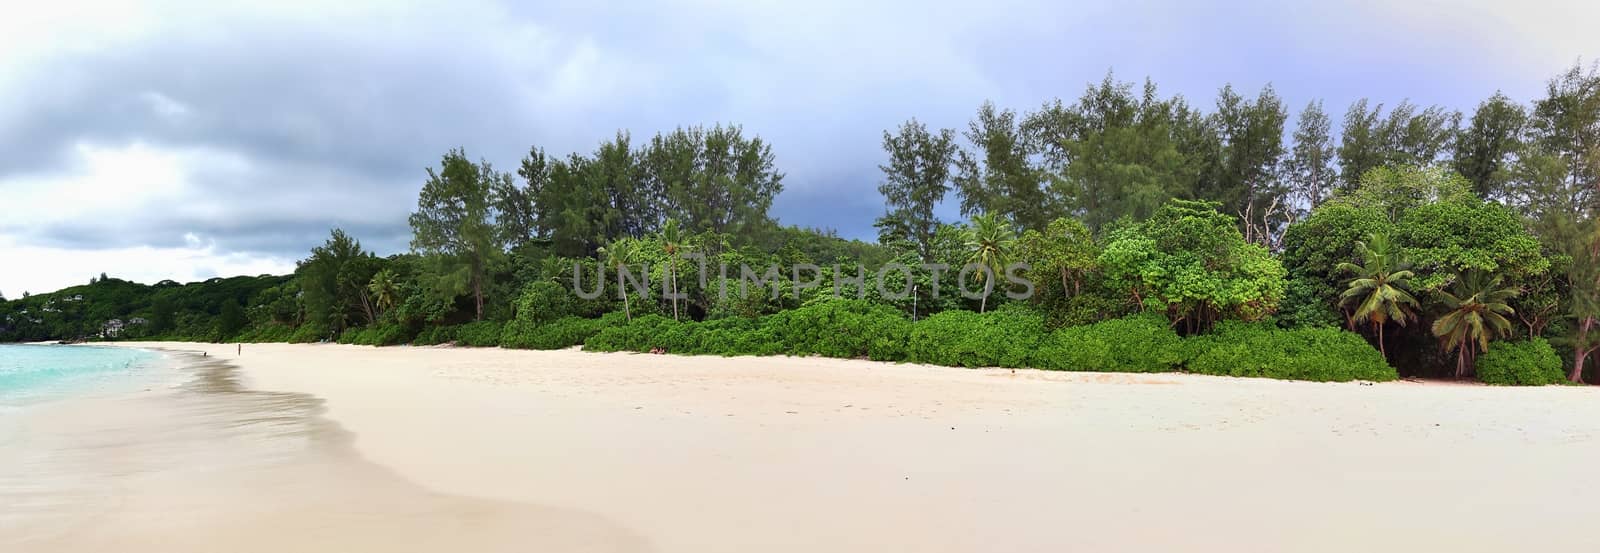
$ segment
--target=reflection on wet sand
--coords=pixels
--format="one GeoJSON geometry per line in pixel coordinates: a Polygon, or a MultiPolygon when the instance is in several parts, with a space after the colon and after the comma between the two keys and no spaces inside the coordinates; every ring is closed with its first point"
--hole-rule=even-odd
{"type": "Polygon", "coordinates": [[[20,419],[14,439],[0,446],[0,546],[5,551],[213,552],[218,551],[648,551],[642,539],[599,517],[571,510],[435,494],[359,457],[351,445],[353,436],[322,415],[323,401],[309,395],[252,390],[242,385],[236,371],[225,362],[180,355],[192,377],[176,388],[54,402],[30,408],[20,419]]]}

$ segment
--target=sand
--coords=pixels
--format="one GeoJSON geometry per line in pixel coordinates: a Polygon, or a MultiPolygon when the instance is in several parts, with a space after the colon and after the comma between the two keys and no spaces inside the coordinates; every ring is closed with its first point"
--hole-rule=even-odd
{"type": "MultiPolygon", "coordinates": [[[[89,538],[71,530],[41,541],[38,529],[0,527],[0,546],[8,535],[36,551],[179,550],[474,551],[854,552],[911,551],[1596,551],[1600,538],[1586,523],[1600,490],[1589,475],[1600,456],[1600,390],[1584,387],[1506,388],[1442,384],[1304,383],[1173,374],[1141,375],[962,369],[809,358],[726,358],[481,349],[288,345],[234,345],[140,344],[147,347],[198,349],[239,367],[238,393],[207,396],[230,407],[260,393],[305,412],[315,447],[276,437],[249,442],[295,453],[265,469],[246,462],[261,455],[247,448],[205,474],[165,474],[151,482],[114,471],[107,481],[124,486],[118,505],[98,514],[89,538]]],[[[202,440],[183,450],[199,469],[215,463],[203,452],[230,447],[225,440],[202,440]]],[[[88,418],[114,408],[80,401],[61,408],[88,418]]],[[[124,436],[161,423],[118,416],[124,436]]],[[[75,443],[109,435],[102,429],[59,439],[75,443]]],[[[34,434],[74,417],[52,416],[34,434]]]]}

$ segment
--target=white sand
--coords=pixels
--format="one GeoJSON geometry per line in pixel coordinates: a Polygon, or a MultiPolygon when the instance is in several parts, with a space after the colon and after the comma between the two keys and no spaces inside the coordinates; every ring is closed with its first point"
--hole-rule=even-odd
{"type": "Polygon", "coordinates": [[[233,345],[167,344],[239,363],[250,389],[305,393],[326,400],[326,416],[354,435],[354,446],[364,458],[431,492],[587,513],[644,542],[634,548],[666,552],[1103,551],[1598,551],[1600,538],[1587,524],[1600,491],[1591,475],[1600,456],[1600,389],[1566,387],[1522,389],[1437,384],[1325,384],[1175,375],[1086,374],[945,368],[806,358],[726,358],[440,348],[377,348],[330,345],[247,345],[238,359],[233,345]]]}

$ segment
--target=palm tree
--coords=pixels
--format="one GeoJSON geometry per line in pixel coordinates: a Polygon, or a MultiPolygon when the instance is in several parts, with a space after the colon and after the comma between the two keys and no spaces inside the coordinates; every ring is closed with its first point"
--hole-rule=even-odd
{"type": "Polygon", "coordinates": [[[630,238],[621,238],[608,245],[599,249],[599,253],[603,256],[606,266],[616,271],[618,287],[622,294],[625,306],[625,316],[631,323],[631,308],[627,290],[622,273],[624,269],[634,261],[638,254],[638,245],[630,238]]]}
{"type": "Polygon", "coordinates": [[[1376,331],[1381,353],[1387,359],[1385,344],[1385,323],[1393,321],[1404,327],[1408,321],[1417,318],[1413,309],[1419,304],[1408,290],[1408,280],[1415,275],[1407,266],[1399,250],[1395,248],[1385,234],[1372,234],[1367,242],[1356,242],[1356,251],[1363,261],[1359,264],[1341,263],[1337,267],[1340,271],[1356,274],[1341,297],[1341,307],[1355,306],[1354,321],[1358,323],[1370,322],[1376,331]]]}
{"type": "Polygon", "coordinates": [[[1505,336],[1511,334],[1512,324],[1507,317],[1515,312],[1506,302],[1520,293],[1520,289],[1512,287],[1501,288],[1501,276],[1472,271],[1462,275],[1458,275],[1452,291],[1439,291],[1439,299],[1450,310],[1433,323],[1432,333],[1440,339],[1446,353],[1456,350],[1458,358],[1456,376],[1461,379],[1470,375],[1476,354],[1487,350],[1489,341],[1496,335],[1505,336]]]}
{"type": "Polygon", "coordinates": [[[374,275],[367,287],[379,312],[379,316],[391,309],[396,305],[399,294],[398,286],[395,280],[395,275],[390,269],[383,269],[374,275]]]}
{"type": "Polygon", "coordinates": [[[679,319],[678,299],[677,295],[678,288],[675,268],[679,253],[685,249],[682,232],[676,219],[668,219],[663,226],[658,236],[664,252],[667,256],[667,272],[671,290],[668,294],[672,302],[674,317],[675,321],[679,319]]]}
{"type": "Polygon", "coordinates": [[[986,311],[987,298],[993,289],[993,280],[990,275],[1000,275],[1015,243],[1015,234],[1010,225],[991,214],[982,214],[972,217],[972,226],[965,231],[965,246],[969,254],[968,262],[986,267],[989,271],[979,271],[975,276],[986,285],[980,305],[980,313],[986,311]]]}

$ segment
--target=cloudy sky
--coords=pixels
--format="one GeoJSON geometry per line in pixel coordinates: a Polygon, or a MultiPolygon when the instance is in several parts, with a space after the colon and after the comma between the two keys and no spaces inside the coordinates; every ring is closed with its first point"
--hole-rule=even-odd
{"type": "Polygon", "coordinates": [[[1294,108],[1320,97],[1337,116],[1356,97],[1469,108],[1498,89],[1524,102],[1538,96],[1545,80],[1576,61],[1600,58],[1600,9],[1595,2],[1406,1],[1206,2],[1191,0],[909,2],[706,0],[602,4],[595,2],[293,2],[92,2],[22,0],[4,8],[0,20],[0,292],[12,297],[83,282],[101,272],[147,282],[287,271],[334,226],[346,228],[382,255],[406,248],[406,220],[427,167],[455,145],[508,169],[534,144],[555,152],[587,151],[620,128],[644,136],[682,124],[735,122],[772,141],[787,179],[773,210],[783,223],[834,228],[846,236],[867,238],[882,205],[875,191],[881,131],[914,116],[934,126],[961,128],[984,99],[1024,111],[1058,96],[1070,100],[1110,70],[1131,81],[1151,76],[1165,89],[1207,106],[1225,82],[1253,91],[1270,81],[1294,108]]]}

